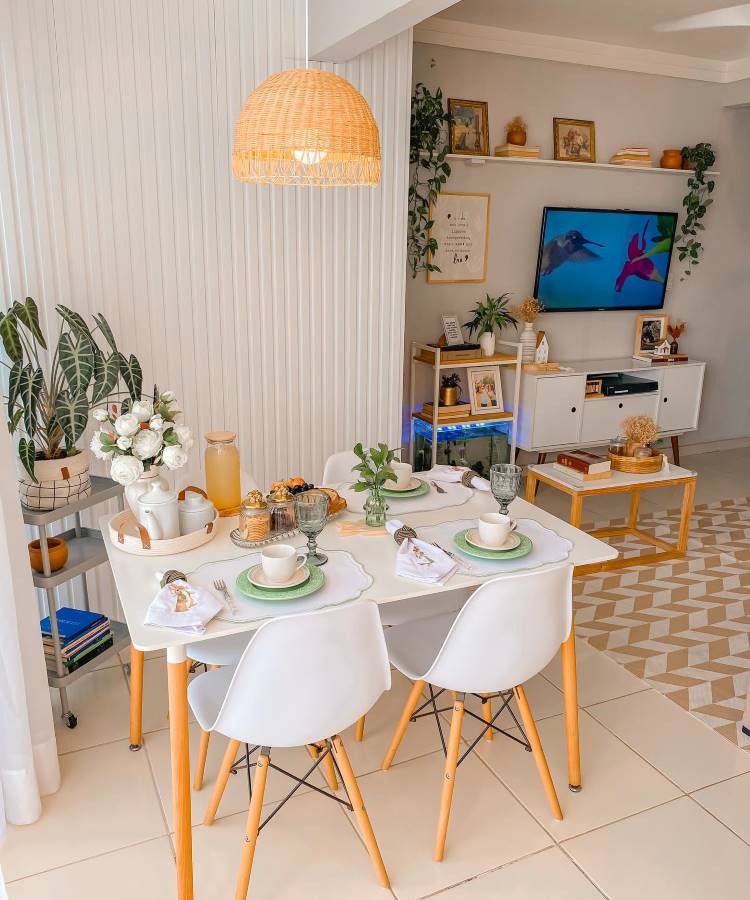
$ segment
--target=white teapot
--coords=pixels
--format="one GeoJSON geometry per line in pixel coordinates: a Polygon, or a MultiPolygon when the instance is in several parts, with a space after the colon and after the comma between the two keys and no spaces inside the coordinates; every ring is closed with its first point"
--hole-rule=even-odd
{"type": "Polygon", "coordinates": [[[179,531],[182,536],[199,530],[213,522],[216,516],[215,508],[202,489],[192,486],[183,489],[179,495],[179,531]]]}
{"type": "Polygon", "coordinates": [[[178,537],[180,533],[178,514],[178,500],[177,493],[169,488],[161,479],[155,479],[147,491],[137,499],[137,517],[139,521],[146,529],[152,540],[165,540],[178,537]]]}

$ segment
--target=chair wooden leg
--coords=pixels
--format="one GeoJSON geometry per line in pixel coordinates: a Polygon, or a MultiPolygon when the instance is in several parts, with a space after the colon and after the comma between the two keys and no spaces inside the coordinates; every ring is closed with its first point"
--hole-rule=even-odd
{"type": "MultiPolygon", "coordinates": [[[[337,791],[339,786],[336,776],[335,768],[330,753],[323,759],[324,774],[325,778],[330,790],[337,791]]],[[[312,759],[316,760],[320,756],[321,748],[315,744],[308,744],[307,747],[308,752],[312,759]]]]}
{"type": "Polygon", "coordinates": [[[142,745],[142,713],[143,691],[144,657],[144,652],[137,650],[131,643],[130,652],[130,735],[129,750],[138,751],[142,745]]]}
{"type": "Polygon", "coordinates": [[[366,717],[363,716],[356,722],[355,739],[358,742],[362,742],[364,738],[365,728],[365,721],[366,717]]]}
{"type": "Polygon", "coordinates": [[[262,748],[257,760],[252,788],[252,798],[249,809],[246,829],[245,842],[242,853],[240,868],[235,891],[235,900],[246,900],[257,841],[268,770],[270,754],[269,748],[262,748]]]}
{"type": "Polygon", "coordinates": [[[195,791],[200,791],[203,785],[206,761],[208,752],[210,737],[210,732],[201,730],[200,741],[193,786],[195,791]]]}
{"type": "MultiPolygon", "coordinates": [[[[492,702],[490,697],[484,697],[482,704],[482,712],[484,720],[488,724],[492,722],[492,702]]],[[[487,741],[493,741],[493,730],[490,726],[486,732],[484,738],[487,741]]]]}
{"type": "Polygon", "coordinates": [[[514,691],[524,727],[550,807],[554,818],[559,821],[563,821],[563,815],[544,753],[533,716],[522,686],[517,686],[514,691]]]}
{"type": "Polygon", "coordinates": [[[373,865],[378,881],[383,888],[390,888],[390,883],[374,833],[351,764],[340,736],[336,734],[331,740],[331,745],[348,794],[365,844],[373,865]]]}
{"type": "Polygon", "coordinates": [[[445,763],[440,809],[434,855],[435,862],[443,860],[453,794],[459,753],[462,724],[464,713],[464,700],[459,698],[454,701],[450,732],[445,763]]]}
{"type": "Polygon", "coordinates": [[[672,435],[671,438],[671,443],[673,456],[673,460],[675,465],[680,466],[680,458],[679,439],[679,435],[672,435]]]}
{"type": "Polygon", "coordinates": [[[216,784],[214,790],[203,820],[203,824],[207,826],[213,824],[222,797],[233,766],[238,754],[240,742],[236,740],[230,740],[227,747],[217,778],[216,784]]]}
{"type": "Polygon", "coordinates": [[[385,770],[389,769],[405,732],[408,726],[411,716],[419,701],[425,682],[422,680],[417,680],[414,684],[404,707],[395,731],[390,745],[382,763],[382,769],[385,770]]]}

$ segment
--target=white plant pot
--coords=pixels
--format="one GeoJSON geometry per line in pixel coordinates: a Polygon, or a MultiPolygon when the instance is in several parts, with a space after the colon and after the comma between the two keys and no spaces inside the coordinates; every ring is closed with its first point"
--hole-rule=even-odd
{"type": "Polygon", "coordinates": [[[526,363],[534,363],[536,356],[536,347],[537,335],[533,327],[533,323],[525,321],[523,330],[519,338],[519,342],[522,347],[522,361],[526,363]]]}
{"type": "Polygon", "coordinates": [[[135,518],[139,521],[139,512],[138,499],[148,491],[155,482],[159,484],[164,491],[168,488],[168,484],[165,479],[161,476],[159,467],[153,466],[146,471],[135,481],[130,484],[125,486],[124,491],[125,499],[135,518]]]}
{"type": "Polygon", "coordinates": [[[83,449],[72,456],[51,460],[37,460],[33,469],[37,482],[32,481],[19,459],[18,468],[19,491],[22,504],[29,509],[47,511],[63,507],[91,494],[91,486],[89,477],[90,457],[89,450],[83,449]]]}
{"type": "Polygon", "coordinates": [[[479,343],[484,357],[492,357],[495,353],[496,336],[494,332],[485,332],[479,335],[479,343]]]}

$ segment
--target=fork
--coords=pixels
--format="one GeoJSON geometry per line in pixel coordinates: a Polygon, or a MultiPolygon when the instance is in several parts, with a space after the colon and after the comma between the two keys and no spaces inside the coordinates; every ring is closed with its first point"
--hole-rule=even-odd
{"type": "Polygon", "coordinates": [[[436,489],[437,493],[442,494],[444,494],[448,492],[438,483],[434,481],[430,481],[430,484],[436,489]]]}
{"type": "Polygon", "coordinates": [[[462,559],[436,542],[431,542],[433,546],[439,549],[460,566],[464,570],[466,574],[474,575],[481,574],[476,572],[473,568],[462,559]]]}
{"type": "Polygon", "coordinates": [[[218,579],[214,581],[214,588],[223,595],[231,611],[232,615],[237,615],[237,610],[234,601],[223,579],[218,579]]]}

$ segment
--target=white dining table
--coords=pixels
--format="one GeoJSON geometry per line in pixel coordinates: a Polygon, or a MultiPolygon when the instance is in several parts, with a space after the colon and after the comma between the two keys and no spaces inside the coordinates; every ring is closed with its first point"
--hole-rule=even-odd
{"type": "MultiPolygon", "coordinates": [[[[169,719],[178,900],[193,900],[191,797],[187,693],[188,669],[185,645],[223,635],[254,631],[262,624],[262,620],[240,623],[214,619],[201,636],[170,629],[144,625],[146,612],[159,586],[156,574],[172,568],[188,574],[206,563],[248,555],[253,552],[233,545],[229,532],[237,526],[237,517],[219,519],[216,537],[204,546],[181,554],[155,557],[129,554],[117,548],[110,539],[108,525],[111,516],[103,516],[99,522],[132,643],[131,664],[142,672],[144,652],[166,650],[168,675],[169,719]]],[[[372,584],[360,597],[382,604],[479,585],[492,576],[457,573],[444,585],[432,585],[406,580],[395,575],[396,542],[388,533],[342,535],[335,521],[329,523],[318,538],[322,550],[344,550],[351,554],[372,578],[372,584]]],[[[607,544],[520,498],[514,499],[510,510],[512,517],[533,519],[572,543],[569,559],[576,568],[597,566],[616,558],[617,552],[607,544]]],[[[561,648],[569,785],[573,791],[581,788],[574,628],[570,635],[561,648]]],[[[415,528],[474,517],[497,508],[491,493],[474,490],[471,497],[462,505],[402,515],[403,522],[415,528]]],[[[131,747],[140,745],[140,689],[131,694],[131,747]]],[[[345,512],[338,519],[363,522],[362,514],[345,512]]],[[[305,545],[305,537],[300,533],[286,542],[299,546],[305,545]]],[[[391,504],[390,514],[398,516],[397,500],[391,504]]]]}

